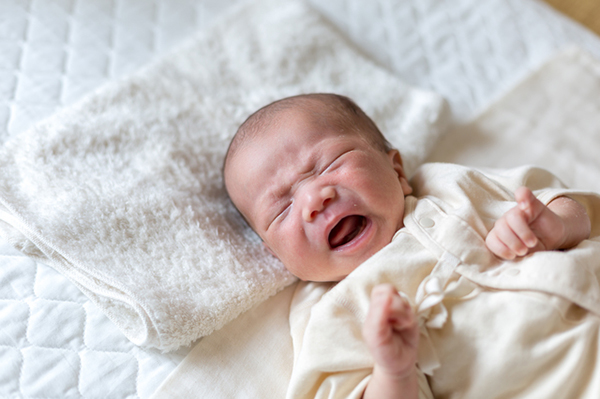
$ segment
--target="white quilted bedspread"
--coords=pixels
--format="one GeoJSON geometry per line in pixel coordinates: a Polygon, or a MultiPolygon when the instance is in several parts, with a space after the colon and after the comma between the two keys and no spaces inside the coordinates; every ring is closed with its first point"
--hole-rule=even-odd
{"type": "Polygon", "coordinates": [[[556,53],[557,49],[576,44],[600,58],[600,40],[596,35],[554,10],[540,0],[381,0],[364,2],[353,0],[309,0],[367,53],[397,74],[409,84],[438,92],[448,99],[456,119],[462,121],[472,117],[556,53]]]}
{"type": "MultiPolygon", "coordinates": [[[[311,1],[368,53],[410,84],[436,90],[448,99],[458,120],[469,118],[560,48],[575,42],[600,58],[600,39],[535,0],[381,0],[369,2],[354,0],[311,1]]],[[[157,55],[167,50],[195,30],[204,28],[234,1],[198,0],[0,0],[0,141],[23,130],[102,84],[131,72],[157,55]]],[[[47,266],[32,261],[0,242],[0,398],[147,398],[186,354],[185,350],[167,355],[134,347],[70,282],[47,266]]]]}

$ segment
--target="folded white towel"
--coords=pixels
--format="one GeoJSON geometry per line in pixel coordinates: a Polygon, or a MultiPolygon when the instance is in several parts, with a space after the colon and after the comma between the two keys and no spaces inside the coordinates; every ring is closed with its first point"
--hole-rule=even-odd
{"type": "Polygon", "coordinates": [[[240,5],[206,32],[200,34],[177,50],[125,80],[114,82],[76,105],[63,110],[40,125],[11,139],[0,148],[0,232],[21,251],[49,263],[73,282],[111,318],[135,344],[171,350],[203,337],[293,281],[293,277],[265,250],[228,201],[221,180],[221,163],[228,144],[238,125],[255,109],[278,98],[303,92],[337,92],[354,98],[378,123],[390,140],[401,150],[409,173],[428,154],[444,125],[445,104],[438,95],[410,88],[356,52],[347,41],[314,11],[300,1],[260,0],[240,5]]]}

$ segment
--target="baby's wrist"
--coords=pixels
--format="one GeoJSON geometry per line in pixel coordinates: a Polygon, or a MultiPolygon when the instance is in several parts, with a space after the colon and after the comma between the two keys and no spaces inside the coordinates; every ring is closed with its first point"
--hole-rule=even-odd
{"type": "Polygon", "coordinates": [[[398,399],[399,398],[418,398],[418,378],[415,365],[413,365],[404,373],[389,373],[384,369],[376,365],[372,375],[363,396],[364,399],[377,398],[377,399],[390,398],[398,399]]]}
{"type": "Polygon", "coordinates": [[[373,375],[377,375],[382,378],[384,378],[391,381],[395,381],[399,383],[410,380],[415,374],[415,365],[411,365],[403,370],[390,370],[381,365],[375,364],[373,371],[373,375]]]}
{"type": "Polygon", "coordinates": [[[591,230],[591,222],[585,208],[579,202],[567,197],[559,197],[548,204],[549,209],[559,216],[563,224],[563,233],[562,242],[558,243],[554,249],[568,249],[577,245],[582,241],[589,238],[591,230]]]}

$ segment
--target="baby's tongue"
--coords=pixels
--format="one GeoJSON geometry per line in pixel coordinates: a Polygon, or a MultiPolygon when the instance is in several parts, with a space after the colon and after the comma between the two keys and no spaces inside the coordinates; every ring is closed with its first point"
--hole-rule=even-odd
{"type": "Polygon", "coordinates": [[[330,233],[329,238],[330,247],[335,248],[345,244],[349,242],[353,239],[359,234],[363,227],[364,223],[364,217],[356,215],[352,215],[344,218],[334,227],[330,233]]]}

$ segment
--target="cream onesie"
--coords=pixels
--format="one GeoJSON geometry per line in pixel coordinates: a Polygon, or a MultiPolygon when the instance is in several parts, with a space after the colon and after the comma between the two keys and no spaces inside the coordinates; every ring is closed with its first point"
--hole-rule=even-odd
{"type": "Polygon", "coordinates": [[[597,194],[565,189],[558,179],[546,171],[531,166],[502,171],[482,171],[451,164],[426,164],[419,169],[411,181],[414,193],[406,198],[404,227],[397,232],[392,242],[337,284],[300,283],[292,304],[290,323],[294,347],[294,367],[287,398],[360,398],[372,371],[373,361],[362,338],[361,330],[368,308],[371,289],[379,283],[391,283],[410,300],[420,322],[421,334],[418,357],[420,398],[600,398],[600,198],[597,194]],[[570,250],[538,252],[514,261],[503,261],[493,255],[485,246],[485,238],[496,220],[515,205],[513,193],[521,184],[528,187],[545,204],[564,194],[584,204],[592,223],[591,237],[570,250]]]}

